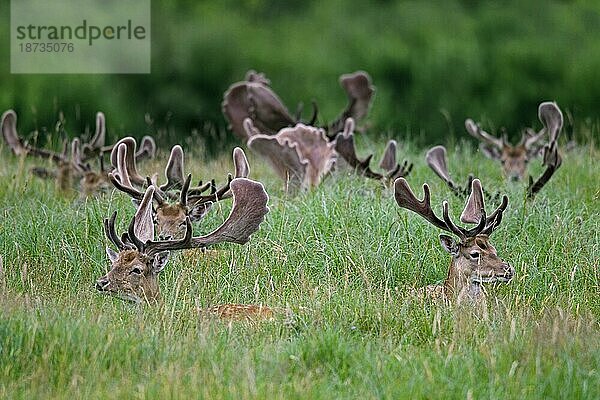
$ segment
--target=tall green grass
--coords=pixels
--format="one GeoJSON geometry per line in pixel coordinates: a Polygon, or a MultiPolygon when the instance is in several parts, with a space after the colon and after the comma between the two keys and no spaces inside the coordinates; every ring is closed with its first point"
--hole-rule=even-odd
{"type": "MultiPolygon", "coordinates": [[[[0,171],[0,249],[4,267],[0,275],[0,398],[472,398],[599,398],[600,392],[599,181],[598,151],[593,145],[565,154],[563,166],[534,202],[524,202],[524,185],[503,182],[498,165],[463,147],[449,148],[449,165],[456,178],[475,172],[488,190],[508,193],[511,201],[501,228],[492,237],[500,256],[514,265],[517,275],[509,284],[488,287],[489,320],[445,306],[410,299],[408,289],[443,280],[449,260],[437,242],[438,231],[415,215],[396,206],[391,191],[372,181],[342,172],[332,175],[317,189],[288,199],[275,175],[250,153],[251,178],[263,181],[270,195],[270,214],[246,246],[220,245],[216,258],[173,257],[161,277],[162,305],[137,307],[95,292],[94,283],[107,269],[101,220],[119,209],[118,226],[124,230],[133,211],[128,198],[117,192],[83,202],[74,194],[59,194],[51,183],[40,181],[26,173],[33,161],[17,159],[2,148],[0,171]],[[261,324],[227,323],[199,320],[195,308],[224,302],[259,303],[290,308],[294,315],[261,324]]],[[[436,210],[448,198],[456,216],[462,205],[423,163],[423,152],[406,143],[400,151],[417,164],[408,180],[420,197],[422,182],[430,183],[436,210]]],[[[186,165],[196,178],[223,178],[232,165],[229,155],[208,162],[197,154],[186,158],[186,165]]],[[[196,232],[206,232],[226,218],[230,203],[218,205],[196,232]]],[[[141,167],[145,172],[159,170],[166,157],[141,167]]],[[[378,147],[366,137],[359,137],[359,148],[378,147]]],[[[532,171],[538,175],[542,168],[534,161],[532,171]]]]}

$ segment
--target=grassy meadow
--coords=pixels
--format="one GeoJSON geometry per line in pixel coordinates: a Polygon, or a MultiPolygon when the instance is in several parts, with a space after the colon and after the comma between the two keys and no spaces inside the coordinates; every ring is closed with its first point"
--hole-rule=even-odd
{"type": "MultiPolygon", "coordinates": [[[[320,188],[288,198],[280,182],[259,157],[248,153],[252,178],[263,182],[270,196],[270,213],[248,245],[220,245],[216,256],[172,257],[160,280],[163,302],[157,306],[137,306],[97,293],[93,284],[108,269],[102,220],[118,209],[117,227],[123,232],[134,210],[125,194],[113,191],[97,199],[80,200],[76,193],[60,194],[51,182],[40,181],[27,172],[37,161],[15,157],[5,146],[0,148],[0,256],[0,398],[189,398],[234,399],[253,398],[534,399],[600,399],[600,162],[600,153],[593,143],[564,154],[563,166],[533,202],[524,202],[525,184],[504,182],[498,164],[472,152],[469,146],[449,147],[449,168],[458,182],[471,171],[482,180],[485,189],[509,194],[510,203],[502,224],[491,238],[501,256],[516,268],[516,277],[508,284],[488,285],[489,320],[443,305],[410,298],[410,288],[443,281],[450,259],[438,243],[439,230],[395,203],[392,191],[372,181],[341,171],[327,178],[320,188]],[[289,307],[288,315],[270,322],[255,324],[199,320],[195,308],[229,302],[289,307]]],[[[408,180],[419,198],[423,181],[432,187],[432,204],[439,214],[442,200],[449,199],[455,217],[463,205],[425,165],[424,150],[403,142],[400,152],[416,164],[408,180]]],[[[186,154],[186,168],[197,179],[214,177],[222,183],[232,167],[230,152],[208,161],[198,149],[195,154],[186,154]]],[[[216,206],[195,233],[208,232],[227,217],[231,201],[216,206]]],[[[384,144],[362,136],[358,140],[359,156],[371,148],[380,156],[384,144]]],[[[145,173],[163,170],[168,152],[164,148],[158,159],[139,166],[145,173]]],[[[538,160],[530,166],[536,176],[543,171],[538,160]]]]}

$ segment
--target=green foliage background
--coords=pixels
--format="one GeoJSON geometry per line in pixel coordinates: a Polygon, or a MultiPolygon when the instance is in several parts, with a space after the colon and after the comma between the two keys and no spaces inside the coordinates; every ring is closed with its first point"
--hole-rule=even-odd
{"type": "Polygon", "coordinates": [[[206,123],[223,128],[225,124],[220,108],[223,93],[231,83],[240,80],[250,67],[265,72],[290,109],[295,109],[298,102],[319,101],[323,120],[332,119],[345,103],[345,96],[337,82],[339,74],[362,69],[370,73],[377,88],[377,95],[370,119],[372,130],[396,136],[410,136],[418,143],[433,143],[447,134],[464,136],[463,120],[467,117],[483,120],[490,129],[507,128],[512,135],[518,135],[517,129],[530,125],[538,126],[536,112],[539,101],[553,99],[579,121],[595,121],[600,100],[600,4],[596,1],[340,1],[225,0],[221,1],[153,0],[152,5],[152,73],[148,75],[9,75],[9,1],[3,1],[0,10],[5,22],[0,25],[0,40],[7,56],[0,58],[0,105],[1,109],[14,108],[20,113],[23,133],[53,123],[59,110],[64,111],[72,131],[80,131],[93,121],[94,111],[103,110],[107,115],[111,137],[145,133],[144,113],[149,113],[159,125],[171,127],[170,138],[187,136],[194,130],[206,135],[206,123]]]}

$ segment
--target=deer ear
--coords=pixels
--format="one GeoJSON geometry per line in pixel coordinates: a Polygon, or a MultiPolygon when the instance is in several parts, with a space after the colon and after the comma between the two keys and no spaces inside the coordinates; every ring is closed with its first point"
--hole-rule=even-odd
{"type": "Polygon", "coordinates": [[[169,259],[170,253],[170,251],[164,251],[155,255],[152,264],[152,271],[155,275],[159,273],[163,270],[167,263],[169,259]]]}
{"type": "Polygon", "coordinates": [[[190,218],[191,221],[198,221],[203,218],[208,213],[211,208],[213,204],[212,202],[208,202],[206,203],[198,204],[191,207],[188,214],[190,218]]]}
{"type": "Polygon", "coordinates": [[[118,258],[118,254],[113,250],[109,247],[106,247],[106,253],[111,263],[114,263],[117,259],[118,258]]]}
{"type": "Polygon", "coordinates": [[[491,159],[500,159],[501,155],[500,150],[496,147],[485,144],[481,144],[479,147],[480,151],[487,157],[491,159]]]}
{"type": "Polygon", "coordinates": [[[441,234],[439,238],[442,246],[447,252],[454,256],[458,255],[459,248],[458,244],[455,239],[447,235],[441,234]]]}

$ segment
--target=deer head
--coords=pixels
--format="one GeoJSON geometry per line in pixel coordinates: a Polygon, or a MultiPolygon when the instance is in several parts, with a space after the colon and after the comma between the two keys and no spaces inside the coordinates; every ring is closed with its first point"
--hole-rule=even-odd
{"type": "MultiPolygon", "coordinates": [[[[166,183],[160,186],[149,178],[143,179],[137,170],[134,158],[127,155],[135,152],[135,140],[128,140],[121,143],[113,151],[114,161],[116,166],[115,171],[108,176],[116,188],[130,195],[137,205],[145,195],[141,188],[154,186],[154,219],[159,238],[182,238],[185,232],[185,221],[187,216],[193,221],[198,221],[203,218],[210,209],[213,203],[231,197],[230,184],[233,178],[230,173],[226,184],[217,190],[214,180],[206,184],[199,183],[198,187],[191,187],[191,174],[184,178],[184,154],[180,145],[173,146],[165,171],[166,183]]],[[[250,171],[245,154],[240,148],[234,148],[233,157],[236,178],[247,178],[250,171]]]]}
{"type": "Polygon", "coordinates": [[[404,178],[400,178],[395,181],[395,198],[398,205],[414,212],[421,216],[433,225],[454,235],[458,240],[446,234],[440,235],[440,242],[442,246],[452,257],[444,287],[445,296],[449,299],[468,300],[475,300],[483,295],[479,285],[488,282],[507,282],[514,276],[514,270],[509,264],[498,257],[496,250],[490,242],[489,237],[501,222],[503,213],[508,205],[508,196],[503,196],[501,204],[493,213],[487,217],[481,184],[477,178],[472,181],[471,193],[460,217],[461,222],[475,224],[475,227],[469,229],[457,226],[451,219],[448,202],[443,201],[443,220],[436,216],[431,207],[430,200],[430,190],[427,184],[423,184],[424,196],[423,200],[418,200],[404,178]]]}
{"type": "Polygon", "coordinates": [[[111,187],[107,172],[104,168],[103,153],[99,155],[99,171],[94,171],[91,165],[83,161],[79,139],[75,138],[72,142],[71,151],[71,166],[80,178],[79,184],[80,190],[83,196],[91,196],[95,194],[107,191],[111,187]]]}
{"type": "Polygon", "coordinates": [[[135,215],[129,225],[128,231],[120,237],[116,234],[115,225],[116,211],[110,219],[104,219],[105,234],[118,251],[107,248],[107,254],[111,264],[110,272],[96,281],[96,289],[102,292],[135,302],[156,302],[160,296],[158,282],[159,273],[164,269],[171,251],[194,248],[204,248],[218,243],[227,242],[239,244],[245,244],[258,229],[268,211],[268,196],[262,184],[245,178],[236,178],[230,183],[233,200],[233,206],[229,217],[215,230],[207,235],[194,237],[189,216],[185,220],[185,234],[181,240],[162,240],[154,241],[154,225],[152,219],[152,203],[155,190],[155,186],[150,186],[146,190],[135,215]]]}
{"type": "Polygon", "coordinates": [[[530,129],[525,130],[520,141],[517,145],[512,145],[507,141],[506,137],[499,138],[492,135],[483,130],[475,123],[470,119],[465,120],[465,126],[469,134],[481,141],[480,149],[487,157],[498,160],[502,163],[502,168],[505,176],[511,180],[520,180],[525,176],[528,162],[533,158],[538,155],[544,144],[542,139],[549,133],[550,141],[554,132],[558,132],[562,126],[562,114],[555,102],[545,102],[540,104],[538,111],[538,115],[540,120],[544,126],[542,130],[536,133],[530,129]]]}
{"type": "Polygon", "coordinates": [[[384,171],[382,173],[371,171],[370,164],[373,155],[371,154],[362,160],[357,157],[354,141],[354,133],[355,124],[353,118],[347,118],[344,126],[344,130],[337,135],[335,141],[335,148],[337,152],[345,162],[359,174],[372,179],[379,180],[385,183],[391,182],[400,177],[405,177],[411,172],[413,165],[406,160],[401,164],[396,162],[397,142],[391,139],[387,145],[382,159],[379,165],[384,171]]]}

